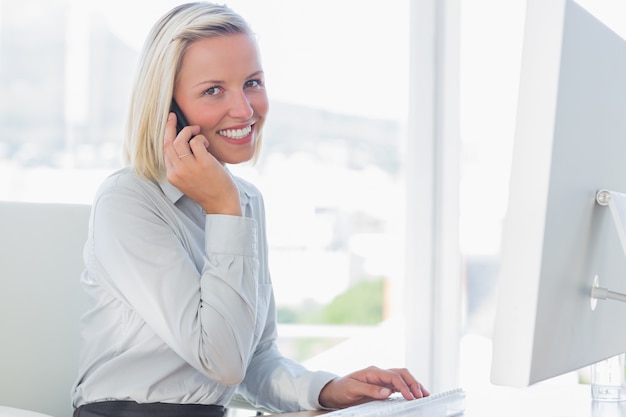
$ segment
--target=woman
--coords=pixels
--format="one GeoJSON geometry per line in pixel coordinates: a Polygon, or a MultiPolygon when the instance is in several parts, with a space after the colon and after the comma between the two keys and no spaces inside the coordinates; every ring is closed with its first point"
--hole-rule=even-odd
{"type": "Polygon", "coordinates": [[[268,104],[259,52],[253,34],[244,20],[226,7],[203,2],[182,5],[167,13],[153,28],[143,49],[131,101],[124,152],[129,166],[108,178],[99,189],[93,205],[88,241],[85,250],[86,270],[81,281],[91,300],[91,308],[83,318],[83,347],[78,378],[73,391],[74,416],[221,415],[236,391],[255,406],[278,412],[323,408],[341,408],[376,399],[384,399],[397,390],[408,400],[429,394],[406,369],[384,370],[372,367],[341,377],[324,372],[313,372],[282,356],[276,348],[276,321],[273,295],[267,261],[263,198],[253,185],[232,176],[225,166],[253,160],[259,148],[268,104]],[[176,103],[180,109],[179,117],[170,110],[176,103]]]}

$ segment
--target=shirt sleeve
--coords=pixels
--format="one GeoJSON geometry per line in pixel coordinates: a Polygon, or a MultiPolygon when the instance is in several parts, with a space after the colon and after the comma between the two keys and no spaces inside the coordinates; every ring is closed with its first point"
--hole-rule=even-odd
{"type": "Polygon", "coordinates": [[[322,371],[311,371],[300,364],[282,355],[276,345],[276,318],[274,298],[270,293],[270,305],[264,333],[248,368],[245,379],[238,389],[238,394],[255,407],[266,410],[272,413],[280,413],[319,409],[323,408],[319,402],[319,395],[323,387],[331,380],[337,377],[337,375],[322,371]]]}
{"type": "Polygon", "coordinates": [[[257,225],[255,219],[223,215],[207,215],[206,220],[206,240],[201,271],[190,255],[190,242],[185,239],[183,227],[176,224],[178,218],[173,205],[157,208],[134,190],[115,187],[115,191],[102,193],[94,205],[92,224],[95,259],[99,264],[100,282],[129,307],[129,314],[136,314],[173,350],[188,363],[203,374],[224,385],[235,385],[242,381],[253,350],[257,324],[258,273],[259,265],[256,244],[257,225]]]}

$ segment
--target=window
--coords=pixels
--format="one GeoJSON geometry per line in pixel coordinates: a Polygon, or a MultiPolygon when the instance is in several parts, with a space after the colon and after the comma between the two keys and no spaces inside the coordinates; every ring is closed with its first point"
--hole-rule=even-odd
{"type": "MultiPolygon", "coordinates": [[[[363,365],[400,366],[402,355],[377,344],[390,334],[397,336],[406,330],[392,319],[402,313],[405,264],[406,174],[415,157],[405,155],[409,110],[409,75],[410,8],[421,2],[394,0],[385,3],[356,0],[301,2],[285,0],[234,0],[228,3],[248,20],[259,37],[271,103],[262,156],[257,165],[233,167],[234,171],[256,183],[264,193],[267,206],[271,264],[281,324],[281,342],[284,352],[315,366],[332,367],[339,372],[363,365]],[[359,349],[366,357],[358,357],[348,344],[350,336],[374,341],[359,349]]],[[[0,199],[89,203],[102,178],[121,166],[120,153],[128,97],[138,51],[152,23],[179,1],[156,1],[0,0],[0,199]]],[[[486,379],[501,218],[504,214],[525,0],[503,3],[496,0],[459,1],[461,17],[460,80],[461,183],[460,188],[460,245],[466,264],[467,313],[462,354],[473,358],[461,362],[461,375],[486,379]]]]}
{"type": "Polygon", "coordinates": [[[526,0],[503,3],[496,0],[482,0],[471,2],[461,2],[461,48],[460,89],[461,95],[460,130],[461,134],[460,243],[465,262],[467,313],[461,352],[461,385],[479,387],[489,383],[491,353],[490,346],[494,314],[500,246],[501,228],[506,210],[510,163],[514,134],[518,84],[526,0]]]}
{"type": "MultiPolygon", "coordinates": [[[[283,351],[301,360],[314,360],[330,347],[353,336],[366,335],[372,326],[398,313],[404,262],[404,182],[403,149],[406,133],[408,87],[409,0],[395,0],[382,6],[356,0],[307,2],[234,0],[228,3],[249,21],[259,37],[271,103],[261,159],[255,166],[232,166],[232,170],[256,183],[264,193],[267,206],[271,265],[280,319],[283,351]]],[[[31,201],[89,203],[102,178],[122,166],[120,155],[129,92],[139,49],[153,22],[179,1],[121,2],[23,0],[0,0],[0,172],[0,199],[31,201]]],[[[348,363],[342,353],[341,364],[352,370],[361,363],[348,363]]],[[[379,362],[374,358],[355,358],[356,362],[379,362]]],[[[394,359],[394,366],[402,366],[401,359],[394,359]]]]}

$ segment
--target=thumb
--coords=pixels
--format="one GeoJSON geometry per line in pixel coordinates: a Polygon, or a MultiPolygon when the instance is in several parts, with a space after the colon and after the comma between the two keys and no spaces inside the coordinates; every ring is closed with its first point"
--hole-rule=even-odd
{"type": "Polygon", "coordinates": [[[378,391],[377,399],[385,399],[389,397],[392,393],[392,390],[388,388],[385,388],[377,387],[378,391]]]}
{"type": "Polygon", "coordinates": [[[388,398],[392,394],[392,390],[386,387],[382,387],[378,385],[371,384],[363,382],[359,382],[361,383],[356,387],[354,387],[358,389],[360,396],[367,397],[373,399],[380,400],[388,398]]]}

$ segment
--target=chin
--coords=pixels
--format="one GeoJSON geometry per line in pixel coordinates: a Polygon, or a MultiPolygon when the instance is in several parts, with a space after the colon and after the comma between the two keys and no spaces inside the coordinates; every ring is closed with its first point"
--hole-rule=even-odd
{"type": "Polygon", "coordinates": [[[233,155],[225,156],[222,158],[217,158],[224,163],[234,165],[248,162],[254,159],[254,152],[249,152],[251,153],[247,153],[244,155],[233,155]]]}

